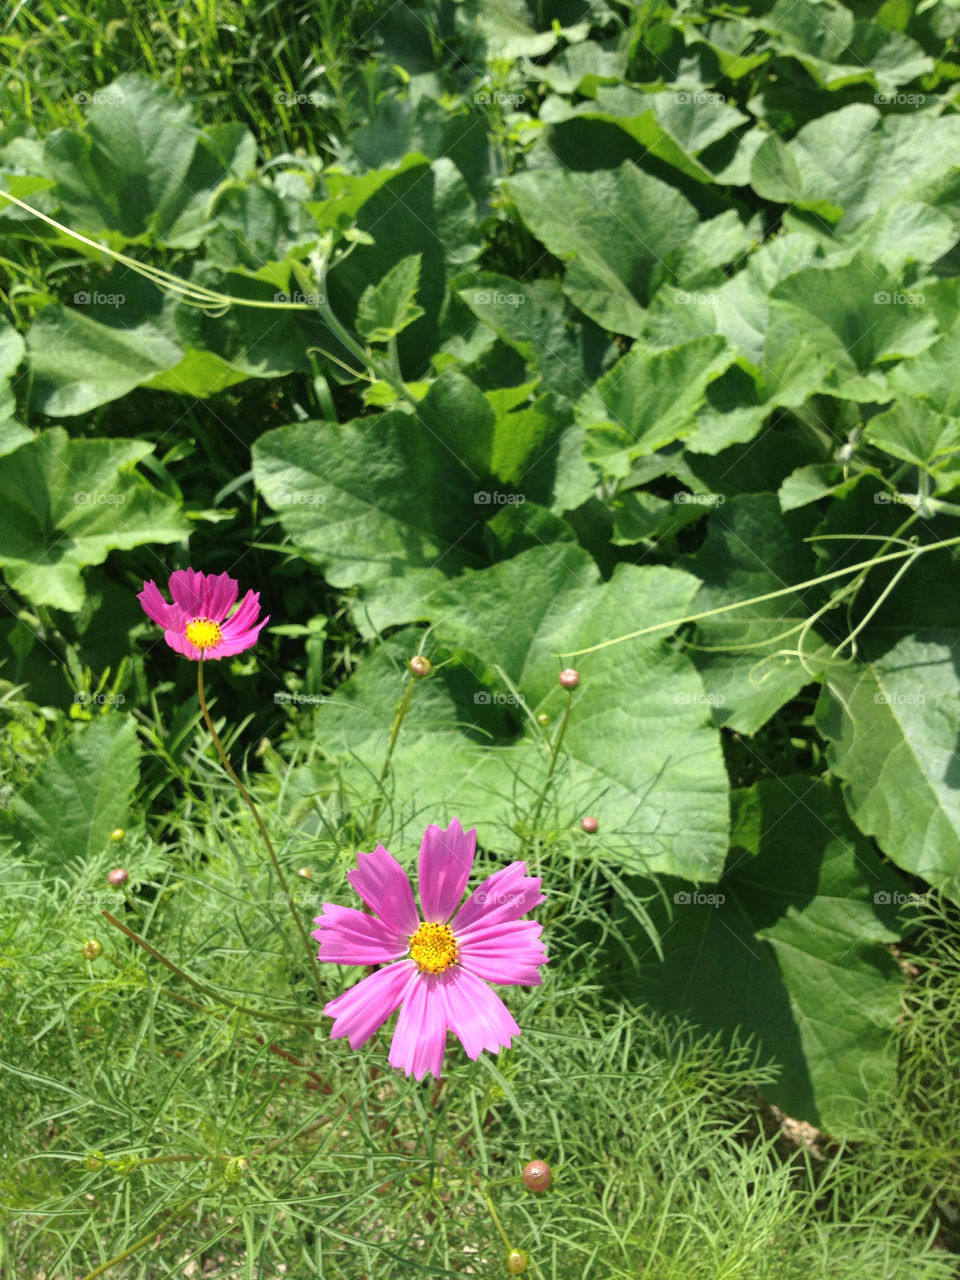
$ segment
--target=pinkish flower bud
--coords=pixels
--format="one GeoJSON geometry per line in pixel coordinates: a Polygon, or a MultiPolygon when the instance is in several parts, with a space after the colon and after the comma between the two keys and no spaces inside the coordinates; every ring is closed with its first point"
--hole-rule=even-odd
{"type": "Polygon", "coordinates": [[[559,676],[559,682],[561,686],[568,690],[573,690],[578,686],[580,679],[579,671],[571,668],[562,670],[559,676]]]}
{"type": "Polygon", "coordinates": [[[129,878],[129,872],[124,868],[118,867],[111,870],[108,874],[108,882],[114,887],[121,887],[126,884],[129,878]]]}
{"type": "Polygon", "coordinates": [[[409,660],[408,666],[411,672],[416,678],[423,678],[429,676],[432,670],[432,663],[424,656],[420,655],[416,655],[409,660]]]}
{"type": "Polygon", "coordinates": [[[117,827],[110,833],[110,839],[114,842],[119,842],[123,840],[125,836],[125,829],[117,827]]]}
{"type": "Polygon", "coordinates": [[[95,939],[84,941],[82,948],[82,954],[84,958],[89,961],[95,961],[102,953],[102,946],[99,941],[95,939]]]}
{"type": "Polygon", "coordinates": [[[523,1183],[528,1190],[539,1193],[545,1191],[549,1186],[552,1180],[552,1172],[549,1164],[545,1161],[537,1159],[529,1162],[524,1168],[522,1174],[523,1183]]]}
{"type": "Polygon", "coordinates": [[[506,1268],[510,1275],[519,1275],[526,1271],[529,1261],[528,1255],[523,1250],[517,1249],[511,1249],[508,1254],[506,1260],[506,1268]]]}
{"type": "Polygon", "coordinates": [[[597,832],[598,828],[598,821],[596,817],[589,815],[582,818],[580,825],[582,830],[586,833],[593,834],[597,832]]]}

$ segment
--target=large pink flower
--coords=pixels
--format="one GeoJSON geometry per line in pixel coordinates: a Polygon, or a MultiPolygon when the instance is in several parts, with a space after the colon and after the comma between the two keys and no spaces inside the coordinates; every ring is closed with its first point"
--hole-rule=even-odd
{"type": "Polygon", "coordinates": [[[189,569],[172,572],[168,582],[173,604],[167,603],[153,580],[146,582],[138,597],[147,616],[164,628],[166,643],[183,656],[195,660],[221,659],[238,653],[254,645],[269,616],[259,621],[259,594],[250,589],[232,616],[227,617],[238,596],[238,582],[227,574],[209,575],[189,569]]]}
{"type": "Polygon", "coordinates": [[[446,830],[431,824],[423,836],[419,863],[420,913],[406,872],[381,844],[371,854],[357,853],[358,868],[347,873],[352,886],[374,914],[325,902],[313,935],[319,942],[319,960],[347,964],[386,964],[325,1006],[324,1013],[334,1017],[332,1038],[347,1037],[354,1050],[375,1033],[398,1007],[400,1011],[389,1054],[389,1064],[421,1079],[428,1072],[440,1076],[448,1029],[460,1040],[469,1058],[476,1060],[483,1049],[498,1053],[520,1031],[510,1012],[486,983],[537,985],[542,981],[538,968],[547,962],[539,923],[519,919],[543,900],[540,878],[526,876],[526,862],[516,861],[489,876],[457,911],[471,872],[476,844],[476,829],[464,833],[456,818],[446,830]]]}

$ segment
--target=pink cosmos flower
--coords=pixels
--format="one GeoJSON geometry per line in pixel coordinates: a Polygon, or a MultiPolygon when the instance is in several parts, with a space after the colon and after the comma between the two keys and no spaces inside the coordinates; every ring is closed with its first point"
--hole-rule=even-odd
{"type": "Polygon", "coordinates": [[[526,876],[526,862],[516,861],[489,876],[457,910],[471,872],[476,844],[476,829],[464,833],[456,818],[445,830],[434,824],[426,827],[419,858],[420,913],[416,907],[410,881],[397,860],[380,844],[371,854],[357,853],[358,868],[347,873],[352,886],[374,914],[325,902],[312,936],[319,941],[319,960],[347,964],[386,964],[326,1005],[323,1012],[335,1018],[331,1037],[347,1037],[354,1050],[372,1036],[395,1010],[401,1009],[389,1052],[389,1063],[420,1080],[427,1072],[439,1077],[449,1029],[460,1040],[468,1056],[475,1061],[482,1050],[497,1052],[520,1033],[516,1021],[487,983],[537,985],[542,981],[538,968],[549,961],[540,938],[542,925],[519,918],[544,900],[540,878],[526,876]]]}
{"type": "Polygon", "coordinates": [[[219,660],[253,646],[269,617],[257,621],[260,612],[259,593],[249,590],[237,610],[227,617],[238,596],[238,582],[227,574],[209,575],[189,569],[172,572],[168,582],[173,604],[167,603],[153,580],[144,583],[143,591],[137,595],[144,610],[151,619],[163,627],[167,644],[182,655],[193,660],[219,660]]]}

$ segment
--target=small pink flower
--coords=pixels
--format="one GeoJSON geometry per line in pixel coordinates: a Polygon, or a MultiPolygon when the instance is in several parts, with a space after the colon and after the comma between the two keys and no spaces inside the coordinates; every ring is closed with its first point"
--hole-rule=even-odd
{"type": "Polygon", "coordinates": [[[151,619],[163,627],[167,644],[182,655],[193,660],[218,660],[238,653],[254,645],[269,616],[257,622],[260,613],[259,593],[249,590],[237,610],[227,617],[238,596],[238,582],[226,573],[211,575],[189,569],[172,572],[168,582],[173,604],[166,602],[154,581],[145,582],[143,591],[137,595],[144,610],[151,619]]]}
{"type": "Polygon", "coordinates": [[[358,868],[347,873],[350,883],[374,914],[325,902],[312,936],[319,941],[319,960],[344,964],[386,964],[326,1005],[324,1012],[334,1018],[332,1038],[347,1037],[353,1050],[368,1040],[399,1007],[400,1011],[389,1054],[389,1064],[420,1080],[427,1072],[440,1076],[448,1029],[460,1040],[469,1058],[476,1060],[482,1050],[497,1052],[520,1033],[512,1015],[487,983],[537,985],[542,981],[538,968],[548,961],[541,938],[541,924],[519,918],[544,900],[540,878],[526,876],[526,863],[519,860],[488,876],[458,910],[474,861],[476,829],[464,833],[456,818],[447,829],[428,825],[421,846],[419,864],[420,913],[416,906],[410,881],[398,862],[381,844],[370,854],[357,854],[358,868]]]}

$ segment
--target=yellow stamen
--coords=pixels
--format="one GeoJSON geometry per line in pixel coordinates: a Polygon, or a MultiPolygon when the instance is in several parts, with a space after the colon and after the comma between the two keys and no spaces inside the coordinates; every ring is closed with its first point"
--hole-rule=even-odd
{"type": "Polygon", "coordinates": [[[421,972],[440,973],[456,962],[458,954],[458,945],[448,925],[423,922],[411,939],[410,950],[411,957],[417,962],[421,972]]]}
{"type": "Polygon", "coordinates": [[[188,623],[185,629],[187,638],[196,648],[202,651],[215,647],[220,644],[222,636],[220,627],[218,623],[204,617],[194,619],[188,623]]]}

